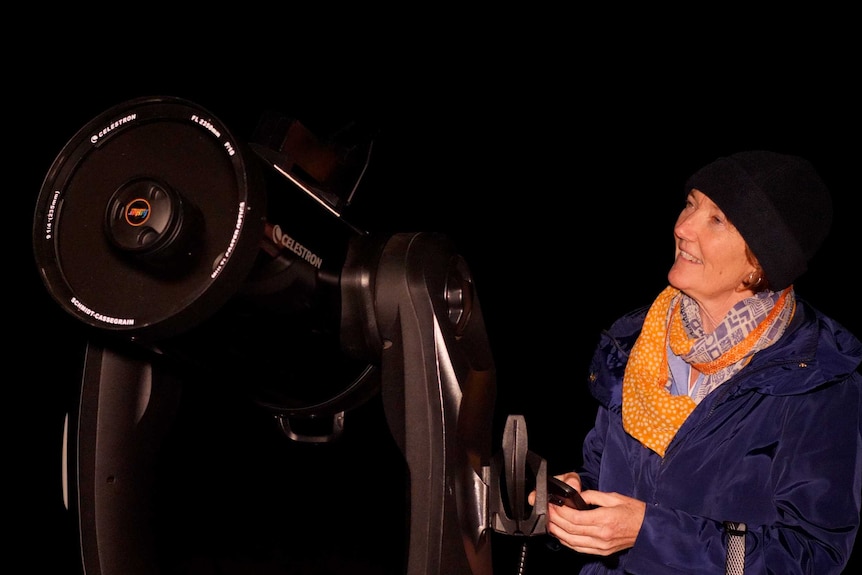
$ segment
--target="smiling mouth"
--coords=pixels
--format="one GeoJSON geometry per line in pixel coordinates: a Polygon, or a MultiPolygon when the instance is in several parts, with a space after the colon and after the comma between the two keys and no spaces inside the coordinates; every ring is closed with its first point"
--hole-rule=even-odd
{"type": "Polygon", "coordinates": [[[702,260],[701,260],[682,250],[680,250],[679,253],[679,257],[685,260],[693,263],[702,264],[702,260]]]}

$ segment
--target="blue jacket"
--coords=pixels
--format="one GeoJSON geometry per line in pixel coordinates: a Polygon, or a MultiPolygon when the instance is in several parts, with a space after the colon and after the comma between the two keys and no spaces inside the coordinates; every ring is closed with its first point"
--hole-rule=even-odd
{"type": "Polygon", "coordinates": [[[747,524],[745,574],[810,575],[838,574],[849,559],[859,526],[862,479],[862,343],[839,324],[800,299],[793,319],[780,341],[756,354],[747,366],[704,399],[688,417],[669,446],[663,459],[623,431],[621,419],[621,386],[628,355],[642,327],[647,306],[618,319],[601,337],[589,369],[591,391],[600,404],[594,428],[587,434],[584,445],[583,487],[621,493],[647,502],[643,525],[633,547],[608,558],[598,558],[584,567],[580,573],[673,574],[724,574],[727,538],[722,522],[733,521],[747,524]]]}

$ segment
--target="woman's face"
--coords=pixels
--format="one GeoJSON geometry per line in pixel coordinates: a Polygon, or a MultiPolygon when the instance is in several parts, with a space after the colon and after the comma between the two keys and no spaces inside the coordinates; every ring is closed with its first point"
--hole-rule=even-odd
{"type": "Polygon", "coordinates": [[[679,216],[674,227],[675,243],[675,260],[668,274],[669,283],[694,299],[703,307],[711,308],[722,314],[738,301],[753,294],[748,290],[741,290],[741,282],[756,268],[746,257],[746,244],[740,233],[711,199],[697,189],[693,189],[688,195],[685,206],[679,216]]]}

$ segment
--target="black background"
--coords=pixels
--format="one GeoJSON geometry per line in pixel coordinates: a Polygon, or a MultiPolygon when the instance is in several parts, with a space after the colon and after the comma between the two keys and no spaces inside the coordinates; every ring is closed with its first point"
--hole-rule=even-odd
{"type": "MultiPolygon", "coordinates": [[[[718,156],[744,149],[764,148],[807,156],[835,193],[836,225],[809,273],[797,283],[798,293],[860,335],[862,316],[855,287],[859,263],[859,48],[830,26],[818,29],[827,41],[811,41],[812,22],[773,30],[781,33],[740,50],[726,28],[719,48],[714,35],[673,28],[635,39],[618,28],[587,41],[587,19],[566,30],[552,30],[526,21],[488,37],[477,32],[487,21],[412,35],[417,22],[399,20],[398,31],[350,27],[350,34],[323,26],[317,34],[294,38],[300,20],[270,22],[263,11],[243,31],[202,18],[193,25],[169,26],[167,17],[133,29],[113,21],[78,29],[33,27],[37,46],[9,46],[8,54],[20,54],[8,68],[6,172],[10,236],[6,243],[9,379],[14,488],[13,550],[29,568],[74,574],[75,546],[60,497],[59,462],[63,415],[74,405],[85,336],[48,298],[33,266],[31,220],[42,180],[58,153],[79,128],[110,107],[138,96],[167,95],[186,98],[208,109],[239,136],[250,133],[263,110],[274,108],[304,120],[332,124],[358,119],[380,127],[368,175],[356,200],[379,220],[380,231],[440,231],[453,238],[473,271],[497,368],[498,426],[510,412],[526,416],[531,449],[546,458],[555,474],[578,464],[580,442],[595,410],[585,390],[587,363],[599,331],[626,310],[649,303],[664,286],[673,251],[671,226],[682,203],[681,188],[688,174],[718,156]]],[[[297,449],[242,407],[215,411],[189,454],[189,483],[201,489],[189,493],[176,527],[198,553],[194,573],[385,573],[397,568],[403,542],[399,463],[374,401],[348,414],[346,441],[328,451],[297,449]],[[319,508],[302,504],[320,498],[319,508]]],[[[534,545],[532,573],[576,565],[575,554],[534,545]]],[[[518,540],[495,538],[499,574],[515,573],[518,540]]]]}

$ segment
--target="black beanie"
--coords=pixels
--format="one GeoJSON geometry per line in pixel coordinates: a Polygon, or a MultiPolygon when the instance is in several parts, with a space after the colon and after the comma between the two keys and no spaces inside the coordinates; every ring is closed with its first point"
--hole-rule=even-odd
{"type": "Polygon", "coordinates": [[[832,203],[829,191],[809,161],[799,157],[767,151],[747,151],[719,158],[699,170],[690,177],[685,186],[686,194],[696,188],[715,202],[741,234],[759,262],[772,289],[780,290],[789,286],[807,269],[807,265],[828,234],[832,220],[832,203]]]}

